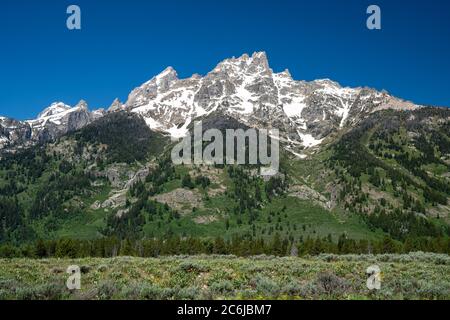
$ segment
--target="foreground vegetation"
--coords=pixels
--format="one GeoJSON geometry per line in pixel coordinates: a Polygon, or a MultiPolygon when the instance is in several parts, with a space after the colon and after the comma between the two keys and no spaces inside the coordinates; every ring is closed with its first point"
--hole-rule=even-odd
{"type": "Polygon", "coordinates": [[[0,299],[212,299],[450,299],[450,259],[448,255],[417,252],[405,255],[388,254],[380,255],[343,255],[323,254],[316,257],[297,258],[293,257],[278,258],[270,256],[259,256],[247,258],[239,258],[235,256],[179,256],[156,258],[136,258],[132,257],[65,259],[0,259],[0,299]],[[382,272],[382,285],[379,291],[369,291],[366,286],[367,277],[365,269],[374,264],[378,265],[382,272]],[[69,265],[78,265],[81,269],[81,290],[70,292],[65,286],[68,275],[65,271],[69,265]]]}

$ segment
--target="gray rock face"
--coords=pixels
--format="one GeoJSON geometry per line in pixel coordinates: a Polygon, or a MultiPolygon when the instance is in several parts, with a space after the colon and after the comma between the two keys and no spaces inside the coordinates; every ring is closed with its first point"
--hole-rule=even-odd
{"type": "Polygon", "coordinates": [[[32,132],[31,128],[28,124],[8,118],[4,117],[0,117],[0,149],[5,148],[11,145],[20,144],[25,144],[31,137],[32,132]]]}
{"type": "Polygon", "coordinates": [[[92,116],[88,109],[86,102],[82,101],[75,107],[76,110],[68,114],[67,125],[67,131],[70,132],[78,130],[82,128],[91,122],[93,117],[92,116]]]}
{"type": "Polygon", "coordinates": [[[54,104],[42,112],[36,120],[26,121],[31,127],[33,132],[32,136],[32,140],[36,140],[40,142],[44,142],[53,140],[63,135],[77,130],[82,128],[91,122],[94,118],[92,114],[88,111],[88,107],[85,101],[81,100],[75,107],[71,108],[72,107],[60,103],[54,104]]]}

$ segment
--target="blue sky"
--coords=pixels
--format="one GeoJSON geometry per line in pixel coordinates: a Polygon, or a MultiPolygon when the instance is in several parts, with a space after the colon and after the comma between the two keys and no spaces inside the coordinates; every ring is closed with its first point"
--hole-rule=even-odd
{"type": "Polygon", "coordinates": [[[346,86],[367,86],[386,90],[395,95],[417,103],[450,106],[450,1],[444,0],[423,1],[385,0],[317,0],[313,1],[285,0],[270,1],[220,0],[151,1],[137,0],[70,0],[1,0],[0,8],[0,114],[21,119],[32,118],[53,101],[63,101],[72,105],[84,98],[91,108],[108,107],[116,96],[124,101],[131,90],[169,66],[173,66],[181,77],[188,77],[194,73],[205,74],[224,58],[262,50],[267,52],[271,66],[276,72],[288,68],[295,79],[307,80],[330,78],[346,86]],[[71,4],[80,5],[82,12],[82,31],[69,31],[66,27],[66,7],[71,4]],[[371,31],[366,28],[366,8],[371,4],[380,5],[382,12],[382,31],[371,31]]]}

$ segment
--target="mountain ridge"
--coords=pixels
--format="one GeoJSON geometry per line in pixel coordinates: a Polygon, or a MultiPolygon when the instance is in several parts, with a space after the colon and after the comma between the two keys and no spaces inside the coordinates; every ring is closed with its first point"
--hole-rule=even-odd
{"type": "Polygon", "coordinates": [[[18,121],[4,117],[0,118],[0,150],[25,146],[38,142],[50,141],[67,133],[81,128],[110,112],[127,110],[141,115],[151,129],[179,138],[187,134],[187,129],[194,119],[199,119],[216,111],[232,117],[251,127],[261,127],[280,128],[281,138],[288,150],[302,157],[301,149],[317,147],[328,136],[344,127],[353,125],[372,112],[385,109],[412,110],[422,107],[370,88],[352,88],[340,86],[337,82],[327,79],[310,81],[294,80],[287,69],[275,74],[270,67],[266,52],[255,52],[251,56],[247,54],[223,60],[212,70],[204,76],[196,75],[180,80],[174,68],[168,67],[159,74],[131,91],[125,104],[116,99],[108,109],[89,110],[86,102],[82,100],[74,108],[61,102],[52,104],[41,112],[36,120],[18,121]]]}

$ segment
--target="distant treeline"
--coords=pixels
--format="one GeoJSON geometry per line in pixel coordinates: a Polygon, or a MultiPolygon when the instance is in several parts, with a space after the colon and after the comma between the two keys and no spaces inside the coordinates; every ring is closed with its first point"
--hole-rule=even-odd
{"type": "Polygon", "coordinates": [[[175,236],[165,239],[146,239],[142,240],[120,239],[116,237],[112,237],[93,240],[78,240],[70,239],[48,240],[39,240],[34,243],[23,245],[19,247],[7,244],[0,245],[0,258],[26,257],[31,258],[48,258],[52,257],[65,258],[104,257],[127,256],[150,257],[177,255],[221,254],[225,255],[250,256],[266,254],[276,256],[294,256],[317,255],[323,253],[346,254],[367,254],[406,253],[420,251],[450,254],[450,238],[424,238],[408,238],[403,242],[396,241],[389,237],[377,241],[359,240],[348,239],[345,235],[340,236],[337,242],[332,239],[331,235],[324,238],[309,238],[295,242],[281,238],[279,234],[275,234],[271,239],[267,239],[235,236],[230,240],[225,240],[221,238],[210,239],[190,237],[182,238],[175,236]]]}

